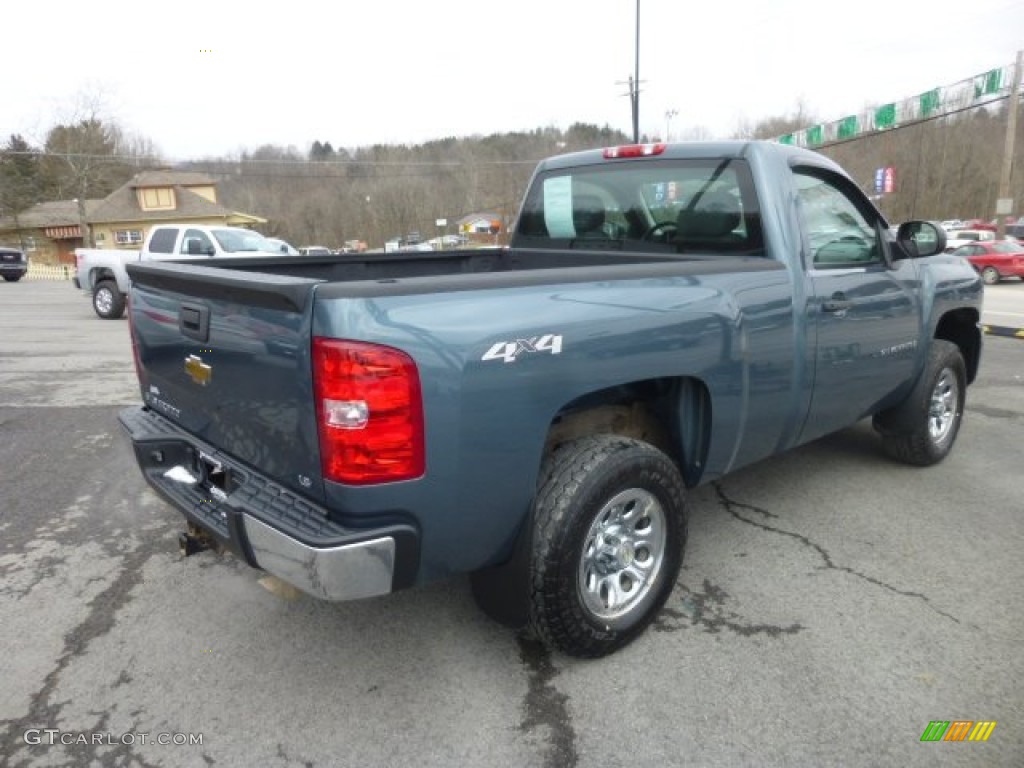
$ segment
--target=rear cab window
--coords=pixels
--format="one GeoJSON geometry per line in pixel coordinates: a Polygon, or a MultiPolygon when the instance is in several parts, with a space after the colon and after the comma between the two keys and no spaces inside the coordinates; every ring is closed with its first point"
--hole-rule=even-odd
{"type": "Polygon", "coordinates": [[[160,228],[155,230],[152,235],[148,249],[150,253],[157,253],[170,254],[174,253],[174,248],[177,238],[178,228],[160,228]]]}
{"type": "Polygon", "coordinates": [[[622,160],[544,172],[537,176],[523,205],[517,229],[518,245],[530,248],[563,249],[580,248],[690,255],[765,255],[760,211],[748,162],[741,158],[657,159],[654,163],[650,159],[622,160]]]}

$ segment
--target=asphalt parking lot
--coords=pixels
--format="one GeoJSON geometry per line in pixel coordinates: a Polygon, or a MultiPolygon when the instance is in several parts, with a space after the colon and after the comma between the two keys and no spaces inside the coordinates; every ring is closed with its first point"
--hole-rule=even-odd
{"type": "MultiPolygon", "coordinates": [[[[689,548],[677,587],[658,623],[630,647],[604,660],[582,661],[540,652],[481,615],[463,578],[368,601],[332,605],[265,589],[260,574],[226,555],[178,556],[179,517],[146,488],[115,418],[119,409],[138,400],[125,321],[101,321],[68,282],[0,284],[0,681],[0,766],[660,766],[1021,766],[1024,753],[1024,532],[1021,469],[1024,422],[1024,340],[987,336],[980,378],[969,392],[966,418],[954,454],[938,468],[912,469],[886,460],[867,423],[738,472],[692,493],[689,548]],[[932,721],[996,721],[987,743],[922,743],[925,728],[932,721]]],[[[1024,285],[1009,283],[986,289],[1007,324],[1024,315],[1024,285]]]]}

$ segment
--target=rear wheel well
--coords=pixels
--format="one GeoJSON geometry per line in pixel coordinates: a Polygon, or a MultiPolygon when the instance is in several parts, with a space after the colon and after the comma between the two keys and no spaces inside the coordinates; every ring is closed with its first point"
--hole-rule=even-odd
{"type": "Polygon", "coordinates": [[[93,289],[93,291],[100,282],[108,280],[114,282],[116,286],[116,278],[112,270],[106,267],[96,267],[90,273],[90,284],[93,289]]]}
{"type": "Polygon", "coordinates": [[[958,346],[966,366],[967,382],[972,383],[975,379],[979,368],[981,345],[981,332],[978,326],[980,317],[977,311],[970,308],[962,308],[947,313],[940,320],[935,332],[935,338],[947,340],[958,346]]]}
{"type": "Polygon", "coordinates": [[[653,445],[668,455],[679,467],[687,486],[696,485],[703,470],[708,448],[711,417],[710,397],[704,382],[690,377],[673,377],[632,382],[589,393],[565,405],[552,420],[547,435],[544,456],[548,455],[563,443],[583,437],[601,434],[614,434],[638,439],[653,445]]]}

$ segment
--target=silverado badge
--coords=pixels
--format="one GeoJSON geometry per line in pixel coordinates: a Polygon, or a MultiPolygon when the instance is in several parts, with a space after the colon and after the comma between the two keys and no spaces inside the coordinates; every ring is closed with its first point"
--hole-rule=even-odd
{"type": "Polygon", "coordinates": [[[189,355],[185,360],[184,365],[185,371],[194,382],[202,386],[208,386],[212,377],[212,367],[204,362],[201,358],[195,355],[189,355]]]}

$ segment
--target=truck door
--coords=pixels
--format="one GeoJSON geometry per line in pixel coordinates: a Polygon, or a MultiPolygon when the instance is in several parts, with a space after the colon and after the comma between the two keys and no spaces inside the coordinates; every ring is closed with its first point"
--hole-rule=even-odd
{"type": "Polygon", "coordinates": [[[811,407],[800,441],[807,441],[857,422],[908,383],[913,374],[919,349],[921,308],[919,272],[912,258],[891,263],[880,217],[864,197],[845,177],[818,168],[797,168],[795,172],[809,289],[807,315],[815,372],[811,407]]]}

